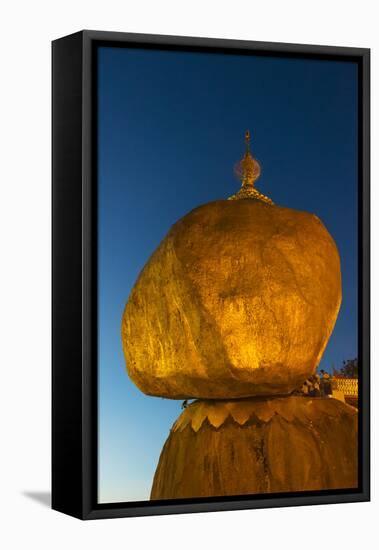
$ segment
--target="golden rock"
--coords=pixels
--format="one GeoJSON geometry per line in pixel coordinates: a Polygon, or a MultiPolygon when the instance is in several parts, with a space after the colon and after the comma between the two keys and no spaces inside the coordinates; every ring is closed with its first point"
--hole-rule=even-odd
{"type": "Polygon", "coordinates": [[[322,223],[315,215],[277,206],[252,198],[241,200],[221,200],[198,207],[178,221],[171,229],[142,270],[126,304],[122,322],[122,340],[128,373],[137,386],[146,394],[176,399],[183,398],[227,399],[270,394],[288,394],[301,384],[317,367],[334,326],[341,302],[341,279],[339,255],[334,241],[322,223]]]}
{"type": "Polygon", "coordinates": [[[201,401],[191,404],[176,421],[162,450],[154,478],[150,499],[196,498],[200,497],[342,489],[352,489],[358,486],[358,434],[356,409],[331,398],[282,397],[278,398],[254,398],[246,400],[222,401],[201,401]]]}

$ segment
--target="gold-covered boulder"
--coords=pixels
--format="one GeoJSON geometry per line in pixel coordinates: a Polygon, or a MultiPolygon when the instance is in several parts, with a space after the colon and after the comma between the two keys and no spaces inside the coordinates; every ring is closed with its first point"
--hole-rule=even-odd
{"type": "Polygon", "coordinates": [[[170,398],[189,398],[228,399],[262,395],[289,394],[314,372],[320,360],[336,321],[341,301],[341,279],[339,254],[334,241],[320,220],[313,214],[275,206],[265,196],[263,201],[252,193],[252,199],[244,196],[239,200],[220,200],[200,206],[179,220],[171,229],[142,270],[126,304],[122,322],[122,340],[128,373],[137,386],[146,394],[170,398]]]}

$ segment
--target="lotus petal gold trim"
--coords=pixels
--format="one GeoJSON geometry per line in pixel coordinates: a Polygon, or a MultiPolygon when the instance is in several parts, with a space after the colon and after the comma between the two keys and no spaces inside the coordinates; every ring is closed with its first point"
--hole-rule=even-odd
{"type": "Polygon", "coordinates": [[[253,419],[266,423],[270,421],[276,415],[288,422],[298,419],[302,422],[308,422],[312,424],[320,414],[334,415],[339,413],[344,414],[356,414],[356,409],[346,405],[337,400],[329,398],[309,398],[297,396],[277,398],[256,398],[226,401],[222,400],[198,400],[188,406],[173,425],[172,431],[182,431],[189,425],[195,433],[199,431],[205,421],[216,429],[220,428],[229,418],[241,426],[253,419]],[[313,406],[317,401],[317,407],[313,406]],[[333,401],[333,407],[330,406],[333,401]]]}

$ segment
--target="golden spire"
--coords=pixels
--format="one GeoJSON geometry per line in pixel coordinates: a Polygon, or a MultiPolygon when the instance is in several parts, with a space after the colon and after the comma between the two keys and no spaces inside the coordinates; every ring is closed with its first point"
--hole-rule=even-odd
{"type": "Polygon", "coordinates": [[[245,144],[246,148],[244,156],[235,167],[235,173],[240,180],[242,181],[242,185],[249,185],[254,186],[255,181],[259,178],[261,170],[259,162],[253,157],[250,151],[250,132],[248,129],[245,133],[245,144]]]}
{"type": "Polygon", "coordinates": [[[259,162],[252,155],[250,151],[250,139],[251,137],[249,129],[245,133],[245,153],[243,157],[235,166],[234,172],[238,178],[242,183],[241,189],[235,194],[229,198],[229,200],[244,199],[253,199],[260,200],[269,204],[273,204],[272,200],[259,192],[254,186],[261,173],[261,168],[259,162]]]}

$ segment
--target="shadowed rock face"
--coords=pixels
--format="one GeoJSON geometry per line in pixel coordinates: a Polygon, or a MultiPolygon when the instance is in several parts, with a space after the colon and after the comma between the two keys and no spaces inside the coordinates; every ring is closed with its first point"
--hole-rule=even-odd
{"type": "Polygon", "coordinates": [[[333,399],[321,398],[288,397],[268,399],[253,398],[248,400],[231,402],[196,402],[186,409],[174,425],[162,451],[152,486],[151,499],[186,498],[264,493],[307,491],[357,487],[357,410],[333,399]]]}
{"type": "Polygon", "coordinates": [[[339,256],[335,243],[319,219],[311,214],[265,204],[257,200],[215,201],[195,209],[176,223],[146,264],[131,293],[125,309],[122,324],[122,340],[129,376],[145,394],[174,398],[234,398],[273,394],[288,394],[316,369],[334,326],[341,302],[341,281],[339,256]]]}

